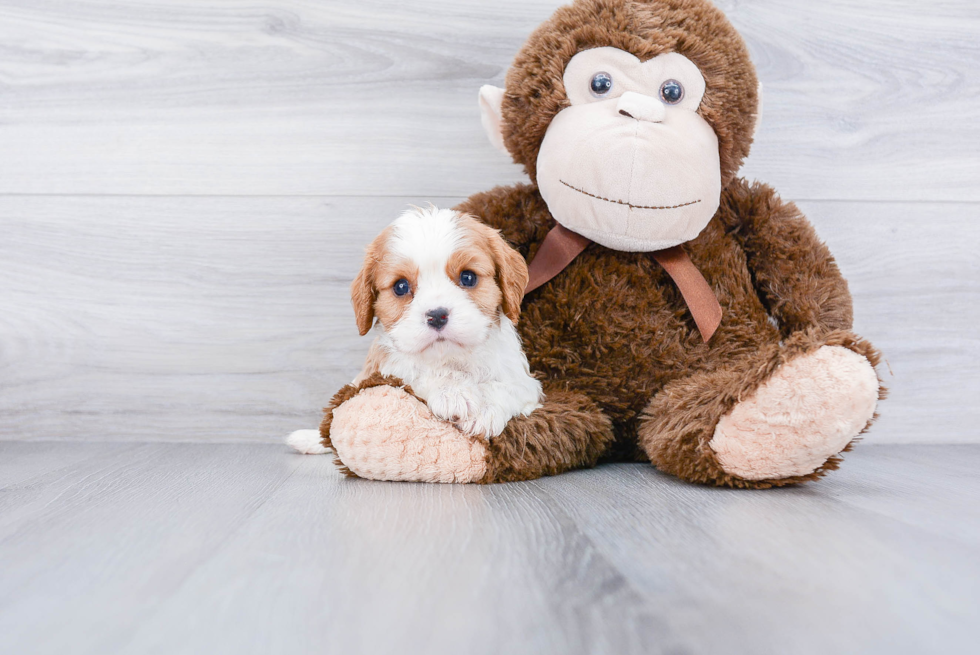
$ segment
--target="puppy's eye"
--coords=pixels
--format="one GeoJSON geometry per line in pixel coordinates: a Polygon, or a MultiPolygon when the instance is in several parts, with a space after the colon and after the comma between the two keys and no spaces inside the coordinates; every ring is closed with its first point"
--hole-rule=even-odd
{"type": "Polygon", "coordinates": [[[597,72],[592,78],[590,84],[590,90],[595,97],[604,97],[610,92],[613,86],[613,80],[610,74],[603,72],[597,72]]]}
{"type": "Polygon", "coordinates": [[[661,98],[666,104],[675,105],[681,102],[684,97],[684,89],[680,82],[673,80],[667,80],[662,86],[660,92],[661,98]]]}
{"type": "Polygon", "coordinates": [[[478,281],[478,276],[473,272],[468,270],[464,270],[460,275],[459,279],[460,285],[464,287],[471,288],[476,286],[478,281]]]}
{"type": "Polygon", "coordinates": [[[408,294],[411,290],[409,282],[405,279],[400,279],[393,285],[393,291],[395,295],[400,297],[408,294]]]}

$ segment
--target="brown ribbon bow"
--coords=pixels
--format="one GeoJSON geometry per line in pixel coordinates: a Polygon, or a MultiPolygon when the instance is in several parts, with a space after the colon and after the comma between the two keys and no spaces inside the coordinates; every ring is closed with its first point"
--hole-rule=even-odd
{"type": "MultiPolygon", "coordinates": [[[[722,309],[713,290],[682,247],[677,246],[651,253],[655,260],[662,266],[678,287],[696,323],[704,341],[708,342],[719,326],[722,318],[722,309]]],[[[560,225],[556,225],[547,235],[534,259],[529,266],[529,282],[525,291],[529,293],[551,280],[567,267],[592,241],[560,225]]]]}

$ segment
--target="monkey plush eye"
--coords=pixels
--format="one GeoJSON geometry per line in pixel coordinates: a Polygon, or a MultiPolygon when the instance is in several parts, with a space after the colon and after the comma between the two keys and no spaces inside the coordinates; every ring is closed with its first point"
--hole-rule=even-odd
{"type": "Polygon", "coordinates": [[[393,291],[395,295],[400,297],[405,295],[409,293],[411,289],[409,282],[405,279],[400,279],[396,281],[393,287],[393,291]]]}
{"type": "Polygon", "coordinates": [[[613,86],[613,79],[608,73],[602,72],[598,72],[591,78],[590,87],[592,94],[596,97],[604,97],[610,92],[613,86]]]}
{"type": "Polygon", "coordinates": [[[468,270],[464,270],[460,275],[460,285],[464,287],[471,288],[475,287],[478,281],[478,277],[476,273],[468,270]]]}
{"type": "Polygon", "coordinates": [[[667,80],[661,87],[660,94],[662,99],[666,104],[673,105],[680,103],[684,97],[684,88],[677,80],[667,80]]]}

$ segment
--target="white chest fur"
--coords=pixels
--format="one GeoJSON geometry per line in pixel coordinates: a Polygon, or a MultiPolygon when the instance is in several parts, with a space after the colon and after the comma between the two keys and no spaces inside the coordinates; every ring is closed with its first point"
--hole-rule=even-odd
{"type": "Polygon", "coordinates": [[[512,417],[519,415],[528,415],[541,405],[542,391],[541,383],[531,375],[527,360],[521,348],[520,339],[512,322],[501,312],[498,324],[483,343],[466,350],[450,344],[436,343],[420,353],[404,353],[396,350],[387,334],[382,330],[375,343],[384,354],[379,369],[382,374],[401,378],[425,402],[436,417],[455,423],[464,432],[489,438],[499,435],[512,417]]]}

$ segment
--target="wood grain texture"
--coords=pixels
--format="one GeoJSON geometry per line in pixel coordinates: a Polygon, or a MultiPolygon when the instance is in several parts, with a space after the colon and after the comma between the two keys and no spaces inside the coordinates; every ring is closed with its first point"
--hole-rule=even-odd
{"type": "Polygon", "coordinates": [[[330,395],[358,372],[368,344],[357,336],[347,289],[359,266],[365,244],[407,205],[405,200],[90,198],[8,198],[0,219],[9,238],[0,241],[0,304],[17,309],[0,315],[0,386],[6,407],[0,413],[4,438],[43,438],[69,435],[116,439],[278,439],[284,430],[314,425],[330,395]]]}
{"type": "Polygon", "coordinates": [[[968,652],[977,641],[980,616],[980,512],[980,447],[871,446],[848,456],[847,465],[833,478],[798,489],[754,492],[694,488],[642,465],[614,465],[533,482],[488,487],[399,484],[343,479],[327,458],[288,454],[283,446],[249,445],[61,443],[83,457],[57,473],[30,470],[36,454],[51,455],[51,444],[0,445],[10,471],[26,461],[25,473],[0,496],[0,651],[12,653],[243,653],[505,653],[547,655],[722,652],[759,654],[968,652]]]}
{"type": "MultiPolygon", "coordinates": [[[[501,83],[505,70],[527,35],[560,4],[559,0],[505,0],[493,3],[449,0],[338,0],[198,1],[139,4],[94,0],[1,0],[0,5],[0,152],[0,193],[17,194],[462,195],[521,178],[521,172],[490,147],[481,131],[475,96],[482,83],[501,83]]],[[[974,118],[980,105],[980,11],[975,1],[841,0],[802,4],[795,0],[719,1],[746,37],[765,85],[765,121],[746,174],[769,181],[791,197],[812,199],[980,201],[980,128],[974,118]]]]}
{"type": "MultiPolygon", "coordinates": [[[[0,198],[0,306],[12,309],[0,313],[0,439],[220,440],[276,441],[292,430],[317,425],[320,407],[360,370],[370,339],[358,337],[348,295],[349,284],[359,267],[364,245],[411,202],[422,204],[422,198],[0,198]]],[[[838,258],[855,296],[858,331],[882,348],[889,364],[880,371],[892,393],[867,441],[955,443],[979,441],[980,340],[980,223],[976,204],[807,202],[801,205],[838,258]]],[[[438,204],[448,207],[460,199],[444,198],[438,204]]]]}
{"type": "MultiPolygon", "coordinates": [[[[0,178],[0,351],[0,439],[90,438],[122,440],[272,440],[293,429],[313,425],[327,397],[357,372],[367,344],[355,336],[346,291],[364,244],[408,202],[451,205],[468,193],[523,177],[492,150],[481,133],[473,95],[482,82],[498,81],[526,35],[560,3],[541,0],[503,3],[279,0],[253,5],[239,0],[128,5],[102,0],[73,2],[0,0],[0,178]]],[[[746,172],[771,182],[788,198],[830,199],[801,203],[840,260],[855,293],[859,330],[882,348],[890,365],[882,372],[893,392],[871,441],[956,443],[980,440],[978,309],[979,205],[952,200],[980,200],[980,133],[973,117],[980,106],[980,12],[974,2],[957,0],[926,4],[903,0],[803,5],[789,0],[720,1],[747,38],[766,86],[765,124],[746,172]]]]}
{"type": "Polygon", "coordinates": [[[152,611],[159,598],[181,587],[189,572],[220,551],[224,542],[290,475],[297,462],[281,458],[271,461],[251,446],[229,450],[211,446],[184,450],[158,445],[70,445],[91,456],[75,467],[43,475],[5,488],[0,498],[0,548],[4,565],[0,574],[0,632],[4,653],[20,635],[32,634],[30,642],[14,648],[14,652],[46,653],[59,651],[114,652],[152,611]],[[113,629],[92,629],[94,619],[113,629]],[[76,642],[87,634],[85,646],[76,642]]]}
{"type": "Polygon", "coordinates": [[[884,353],[885,363],[879,372],[891,394],[880,407],[881,418],[867,437],[868,441],[956,443],[980,442],[980,409],[974,399],[980,396],[980,336],[976,328],[980,318],[980,205],[972,204],[801,202],[801,206],[837,258],[855,300],[855,331],[871,340],[884,353]]]}

